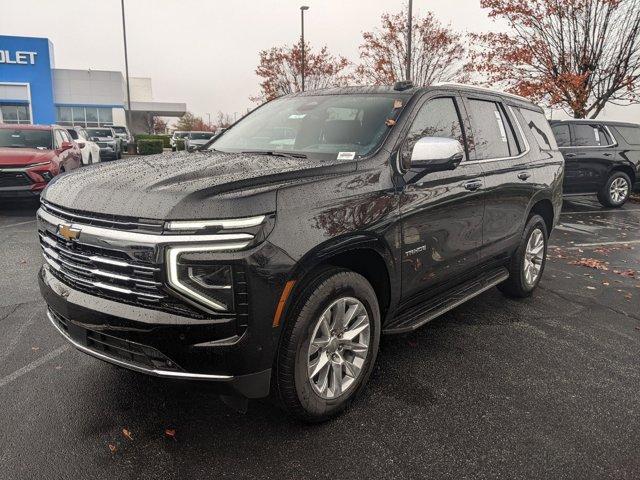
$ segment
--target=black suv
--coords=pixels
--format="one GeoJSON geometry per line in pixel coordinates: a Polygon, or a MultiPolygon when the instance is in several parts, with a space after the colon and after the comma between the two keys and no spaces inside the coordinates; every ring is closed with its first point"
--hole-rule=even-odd
{"type": "Polygon", "coordinates": [[[116,365],[162,377],[213,381],[228,398],[258,398],[272,393],[289,412],[308,421],[324,420],[342,411],[364,387],[374,366],[381,334],[409,332],[495,285],[516,298],[531,295],[544,270],[548,236],[559,218],[562,199],[563,160],[542,109],[519,97],[453,84],[417,89],[404,83],[391,87],[356,87],[292,94],[257,108],[200,151],[190,155],[182,152],[85,168],[55,180],[44,192],[37,225],[46,262],[39,273],[40,287],[47,302],[49,319],[58,331],[78,349],[116,365]]]}
{"type": "Polygon", "coordinates": [[[601,204],[608,207],[620,207],[627,201],[635,183],[640,179],[640,125],[627,123],[591,120],[550,121],[558,145],[565,158],[564,194],[569,195],[596,194],[601,204]]]}

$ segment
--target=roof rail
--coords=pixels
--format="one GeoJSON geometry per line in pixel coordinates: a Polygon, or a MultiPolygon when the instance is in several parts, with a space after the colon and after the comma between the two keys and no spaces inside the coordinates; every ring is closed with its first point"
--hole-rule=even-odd
{"type": "Polygon", "coordinates": [[[461,83],[455,82],[439,82],[431,85],[434,86],[442,86],[463,87],[472,90],[476,90],[480,92],[495,93],[506,96],[532,103],[530,99],[519,95],[501,91],[480,86],[461,83]]]}

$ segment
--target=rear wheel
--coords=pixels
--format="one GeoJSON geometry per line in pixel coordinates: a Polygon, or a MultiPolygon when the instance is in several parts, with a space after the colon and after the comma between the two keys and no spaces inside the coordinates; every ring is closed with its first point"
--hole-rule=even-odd
{"type": "Polygon", "coordinates": [[[544,219],[538,215],[532,215],[526,224],[520,244],[512,257],[509,267],[509,278],[497,287],[505,294],[516,297],[529,297],[539,282],[543,272],[546,260],[548,233],[544,219]]]}
{"type": "Polygon", "coordinates": [[[624,172],[616,171],[618,172],[613,172],[603,187],[598,193],[598,199],[603,206],[615,208],[622,206],[627,200],[631,191],[631,181],[628,175],[624,172]]]}
{"type": "Polygon", "coordinates": [[[304,421],[317,422],[329,419],[343,412],[363,389],[371,373],[378,350],[380,334],[380,314],[375,292],[366,279],[357,273],[332,267],[319,272],[298,298],[287,321],[278,353],[273,385],[280,403],[288,413],[304,421]]]}
{"type": "Polygon", "coordinates": [[[92,154],[89,154],[88,160],[86,164],[83,165],[89,165],[93,163],[93,159],[92,154]]]}

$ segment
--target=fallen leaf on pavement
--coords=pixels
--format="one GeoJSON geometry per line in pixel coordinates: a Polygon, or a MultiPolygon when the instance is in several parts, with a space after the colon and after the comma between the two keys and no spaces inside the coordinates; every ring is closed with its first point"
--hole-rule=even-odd
{"type": "Polygon", "coordinates": [[[113,454],[117,451],[117,447],[116,446],[112,444],[108,444],[109,449],[112,454],[113,454]]]}
{"type": "Polygon", "coordinates": [[[124,436],[129,440],[133,441],[133,438],[131,433],[128,429],[124,428],[122,431],[123,436],[124,436]]]}
{"type": "Polygon", "coordinates": [[[592,286],[588,286],[585,288],[592,290],[596,290],[596,288],[592,286]]]}
{"type": "Polygon", "coordinates": [[[601,260],[590,258],[579,258],[581,259],[569,262],[570,265],[576,265],[583,266],[599,270],[608,270],[607,262],[601,260]]]}
{"type": "Polygon", "coordinates": [[[170,438],[175,439],[175,435],[176,433],[175,429],[165,429],[165,436],[169,437],[170,438]]]}

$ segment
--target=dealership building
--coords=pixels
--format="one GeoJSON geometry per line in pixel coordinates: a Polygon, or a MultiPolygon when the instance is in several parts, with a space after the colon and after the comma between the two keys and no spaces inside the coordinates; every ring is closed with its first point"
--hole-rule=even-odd
{"type": "MultiPolygon", "coordinates": [[[[121,71],[77,70],[55,68],[53,44],[46,38],[4,36],[0,35],[0,123],[27,124],[58,124],[68,126],[85,126],[126,125],[126,80],[121,71]]],[[[181,117],[186,111],[186,103],[157,102],[153,100],[151,78],[130,77],[131,108],[131,124],[129,128],[134,132],[145,132],[153,116],[168,117],[181,117]]]]}

